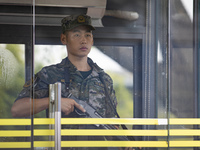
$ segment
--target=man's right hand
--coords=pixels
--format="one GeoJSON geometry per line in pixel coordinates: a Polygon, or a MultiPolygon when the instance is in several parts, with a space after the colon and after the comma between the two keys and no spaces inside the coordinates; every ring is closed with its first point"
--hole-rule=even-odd
{"type": "Polygon", "coordinates": [[[69,98],[62,98],[61,101],[61,111],[66,115],[67,115],[74,111],[74,107],[75,107],[82,111],[82,112],[86,112],[86,110],[74,100],[69,98]]]}

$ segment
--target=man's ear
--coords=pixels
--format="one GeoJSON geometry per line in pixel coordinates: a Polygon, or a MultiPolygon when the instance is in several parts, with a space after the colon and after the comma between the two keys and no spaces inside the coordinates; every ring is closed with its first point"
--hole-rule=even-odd
{"type": "Polygon", "coordinates": [[[60,39],[63,45],[66,45],[67,44],[66,35],[65,34],[61,34],[60,39]]]}

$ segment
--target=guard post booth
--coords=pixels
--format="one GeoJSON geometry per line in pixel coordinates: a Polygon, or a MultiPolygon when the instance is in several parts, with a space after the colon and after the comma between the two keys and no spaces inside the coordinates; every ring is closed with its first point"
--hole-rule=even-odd
{"type": "Polygon", "coordinates": [[[21,149],[42,150],[58,150],[70,148],[82,148],[86,147],[95,148],[102,147],[113,150],[119,147],[134,147],[137,149],[141,147],[144,150],[162,150],[171,149],[198,150],[200,146],[200,132],[199,128],[200,120],[199,90],[200,78],[199,71],[200,65],[199,40],[200,0],[194,0],[74,0],[51,0],[47,1],[43,0],[0,0],[0,149],[5,150],[21,149]],[[89,57],[108,73],[113,79],[116,96],[118,101],[117,110],[121,118],[60,118],[60,87],[59,83],[50,86],[50,103],[59,105],[50,105],[50,111],[51,115],[47,119],[45,111],[32,115],[31,112],[34,111],[34,97],[31,98],[34,92],[34,88],[30,95],[30,112],[30,116],[25,118],[14,118],[11,113],[11,108],[26,81],[30,81],[30,87],[35,75],[42,67],[58,63],[67,56],[66,47],[60,42],[61,26],[61,19],[72,14],[80,14],[84,13],[92,17],[92,24],[97,29],[93,32],[94,40],[94,44],[89,57]],[[94,130],[65,130],[60,127],[67,124],[115,125],[125,124],[129,130],[98,129],[94,130]],[[62,141],[63,136],[115,136],[128,137],[133,136],[135,140],[75,141],[62,141]]]}

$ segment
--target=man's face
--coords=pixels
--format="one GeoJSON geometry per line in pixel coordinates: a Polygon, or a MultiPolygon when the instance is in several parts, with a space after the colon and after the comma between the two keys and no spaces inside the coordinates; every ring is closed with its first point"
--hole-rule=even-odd
{"type": "Polygon", "coordinates": [[[93,44],[93,37],[92,32],[89,27],[85,26],[79,26],[69,31],[64,35],[61,35],[61,40],[63,44],[67,46],[68,56],[69,57],[73,56],[78,57],[87,57],[87,56],[89,53],[93,44]],[[63,40],[62,37],[63,36],[63,40]]]}

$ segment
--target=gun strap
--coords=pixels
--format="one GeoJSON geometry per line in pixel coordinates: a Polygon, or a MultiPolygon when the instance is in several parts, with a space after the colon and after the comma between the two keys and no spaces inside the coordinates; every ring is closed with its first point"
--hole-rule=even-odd
{"type": "MultiPolygon", "coordinates": [[[[105,80],[104,81],[103,76],[104,72],[100,72],[102,73],[99,73],[99,77],[101,81],[104,85],[105,92],[106,96],[110,102],[111,104],[111,106],[115,113],[118,118],[120,118],[119,114],[117,112],[115,107],[113,106],[115,106],[113,101],[112,100],[109,93],[108,94],[108,89],[106,85],[105,80]]],[[[128,130],[129,129],[125,126],[127,125],[121,124],[121,126],[124,130],[128,130]]],[[[132,141],[135,141],[135,138],[132,136],[127,137],[132,141]]]]}
{"type": "MultiPolygon", "coordinates": [[[[117,112],[115,107],[113,106],[115,106],[114,103],[111,98],[109,92],[108,94],[108,89],[105,82],[103,78],[103,74],[104,74],[102,71],[100,74],[99,72],[99,77],[101,81],[104,85],[105,92],[106,96],[110,102],[111,104],[111,106],[114,112],[118,118],[120,118],[119,114],[117,112]]],[[[123,129],[127,129],[127,127],[123,124],[121,124],[121,125],[123,129]]]]}

